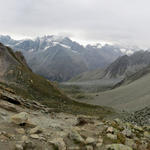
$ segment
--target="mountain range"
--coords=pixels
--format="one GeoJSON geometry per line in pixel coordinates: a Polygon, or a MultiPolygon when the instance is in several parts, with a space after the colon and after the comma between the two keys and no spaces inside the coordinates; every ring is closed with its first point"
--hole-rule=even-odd
{"type": "Polygon", "coordinates": [[[97,69],[106,67],[107,66],[119,57],[125,54],[126,53],[131,53],[133,52],[122,49],[118,46],[113,45],[109,45],[107,44],[102,46],[101,44],[83,46],[78,43],[73,41],[67,37],[55,36],[51,35],[53,36],[48,36],[38,37],[33,40],[29,39],[21,40],[15,40],[13,39],[9,36],[0,36],[0,42],[1,42],[6,45],[11,47],[16,51],[21,51],[25,57],[28,65],[33,71],[34,72],[44,77],[53,81],[66,81],[79,74],[86,71],[89,71],[97,69]]]}
{"type": "Polygon", "coordinates": [[[103,69],[97,69],[95,70],[82,73],[71,79],[71,81],[87,81],[92,80],[107,79],[117,79],[122,80],[127,79],[131,76],[141,71],[146,68],[150,65],[150,53],[149,51],[145,51],[142,50],[134,52],[132,55],[125,55],[121,56],[118,58],[113,62],[105,68],[103,69]]]}

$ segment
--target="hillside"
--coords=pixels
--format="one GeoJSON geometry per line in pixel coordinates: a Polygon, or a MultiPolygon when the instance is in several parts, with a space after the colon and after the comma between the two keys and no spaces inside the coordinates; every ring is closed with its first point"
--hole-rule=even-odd
{"type": "Polygon", "coordinates": [[[150,80],[150,73],[148,68],[145,73],[140,71],[139,74],[137,73],[132,76],[121,86],[111,90],[103,92],[97,93],[97,96],[93,96],[96,94],[89,94],[94,98],[90,100],[82,100],[82,102],[86,102],[92,104],[102,105],[109,106],[119,109],[127,110],[131,111],[140,109],[150,105],[150,100],[149,102],[150,96],[150,88],[149,84],[150,80]],[[132,82],[130,81],[131,79],[132,81],[132,82]],[[129,83],[131,84],[126,84],[129,83]]]}
{"type": "Polygon", "coordinates": [[[0,77],[0,84],[3,89],[10,89],[11,92],[12,90],[14,94],[20,96],[29,100],[35,100],[40,102],[50,107],[55,109],[55,111],[67,112],[77,114],[79,113],[84,114],[89,114],[91,115],[98,114],[101,116],[105,116],[109,114],[113,114],[115,112],[110,108],[93,106],[80,103],[74,101],[70,98],[68,97],[55,86],[54,84],[40,76],[35,74],[31,70],[26,64],[26,62],[22,55],[18,52],[14,53],[11,48],[7,47],[2,44],[0,44],[0,68],[1,72],[0,77]]]}
{"type": "Polygon", "coordinates": [[[108,118],[102,119],[96,116],[75,115],[66,113],[57,113],[45,106],[35,101],[29,101],[25,99],[19,97],[11,93],[5,91],[0,88],[0,94],[1,98],[0,103],[0,148],[6,150],[57,150],[98,150],[111,150],[109,149],[118,150],[149,150],[150,146],[150,132],[149,128],[150,122],[148,122],[150,108],[146,108],[134,113],[126,115],[126,118],[116,118],[112,119],[108,118]]]}

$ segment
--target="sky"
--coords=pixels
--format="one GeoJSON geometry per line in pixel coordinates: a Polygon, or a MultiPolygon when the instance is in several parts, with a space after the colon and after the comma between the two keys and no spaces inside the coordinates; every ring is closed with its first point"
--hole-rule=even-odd
{"type": "Polygon", "coordinates": [[[150,0],[0,0],[0,34],[6,35],[7,34],[17,39],[47,35],[56,35],[67,36],[82,43],[105,42],[116,43],[122,45],[128,46],[132,46],[145,47],[150,48],[150,0]]]}

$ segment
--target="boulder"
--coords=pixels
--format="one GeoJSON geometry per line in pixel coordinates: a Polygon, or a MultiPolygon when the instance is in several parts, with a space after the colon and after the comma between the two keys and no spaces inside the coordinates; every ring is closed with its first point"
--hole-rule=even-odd
{"type": "Polygon", "coordinates": [[[94,150],[93,147],[94,146],[91,146],[87,145],[86,148],[86,150],[94,150]]]}
{"type": "Polygon", "coordinates": [[[79,133],[74,129],[70,132],[69,136],[70,138],[71,139],[78,143],[85,143],[84,139],[83,139],[79,133]]]}
{"type": "Polygon", "coordinates": [[[25,134],[25,130],[22,128],[18,128],[17,127],[16,132],[20,134],[25,134]]]}
{"type": "Polygon", "coordinates": [[[39,139],[40,138],[38,134],[31,134],[30,137],[34,139],[39,139]]]}
{"type": "Polygon", "coordinates": [[[112,127],[108,127],[106,131],[108,133],[114,133],[114,128],[112,127]]]}
{"type": "Polygon", "coordinates": [[[108,136],[106,137],[112,140],[117,140],[117,135],[116,135],[109,133],[105,136],[108,136]]]}
{"type": "Polygon", "coordinates": [[[106,147],[106,150],[134,150],[130,147],[122,144],[112,144],[104,146],[106,147]]]}
{"type": "Polygon", "coordinates": [[[28,113],[25,112],[21,112],[21,113],[14,115],[11,117],[11,121],[16,124],[21,125],[26,124],[28,120],[28,113]]]}
{"type": "Polygon", "coordinates": [[[150,133],[146,131],[144,133],[144,137],[149,138],[150,140],[150,133]]]}
{"type": "Polygon", "coordinates": [[[86,144],[95,144],[96,142],[94,138],[88,137],[87,138],[85,141],[86,144]]]}
{"type": "Polygon", "coordinates": [[[29,134],[37,134],[42,133],[42,129],[41,128],[37,126],[37,127],[34,128],[29,131],[29,134]]]}
{"type": "Polygon", "coordinates": [[[126,129],[123,130],[122,133],[124,135],[127,137],[131,137],[132,135],[132,134],[131,130],[126,128],[126,129]]]}
{"type": "Polygon", "coordinates": [[[132,139],[126,138],[125,142],[125,146],[126,145],[133,148],[133,149],[137,149],[137,147],[136,142],[132,139]]]}
{"type": "Polygon", "coordinates": [[[61,138],[56,138],[51,141],[49,141],[49,144],[52,144],[54,147],[54,149],[61,150],[66,150],[66,145],[63,139],[61,138]]]}

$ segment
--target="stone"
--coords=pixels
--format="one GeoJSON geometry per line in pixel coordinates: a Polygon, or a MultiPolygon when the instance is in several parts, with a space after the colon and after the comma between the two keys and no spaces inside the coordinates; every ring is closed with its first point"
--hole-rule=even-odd
{"type": "Polygon", "coordinates": [[[114,119],[114,121],[120,125],[122,125],[122,121],[118,118],[114,119]]]}
{"type": "Polygon", "coordinates": [[[134,129],[138,131],[143,132],[143,128],[139,126],[135,125],[134,128],[134,129]]]}
{"type": "Polygon", "coordinates": [[[103,142],[103,138],[100,136],[97,141],[97,142],[102,144],[103,142]]]}
{"type": "Polygon", "coordinates": [[[19,112],[15,106],[15,105],[6,101],[0,101],[0,107],[6,110],[13,112],[19,112]]]}
{"type": "Polygon", "coordinates": [[[95,123],[91,120],[92,119],[86,116],[79,116],[77,119],[77,124],[75,125],[82,126],[89,123],[95,123]]]}
{"type": "Polygon", "coordinates": [[[80,147],[78,146],[71,146],[70,148],[69,146],[67,150],[80,150],[80,147]]]}
{"type": "Polygon", "coordinates": [[[75,130],[72,130],[69,135],[70,139],[71,139],[78,143],[85,143],[84,139],[83,139],[79,133],[75,130]]]}
{"type": "Polygon", "coordinates": [[[5,112],[0,112],[0,113],[2,116],[6,116],[9,115],[5,112]]]}
{"type": "Polygon", "coordinates": [[[19,128],[15,130],[17,131],[16,132],[20,134],[25,134],[25,130],[23,128],[19,128]]]}
{"type": "Polygon", "coordinates": [[[144,133],[144,137],[149,138],[150,140],[150,133],[146,131],[144,133]]]}
{"type": "Polygon", "coordinates": [[[109,133],[107,134],[107,138],[108,138],[112,140],[117,140],[117,135],[116,135],[109,133]]]}
{"type": "Polygon", "coordinates": [[[30,139],[25,135],[21,137],[21,140],[24,142],[28,141],[30,139]]]}
{"type": "Polygon", "coordinates": [[[88,137],[87,138],[85,141],[86,144],[94,144],[96,142],[94,138],[88,137]]]}
{"type": "Polygon", "coordinates": [[[106,131],[108,133],[114,133],[114,128],[112,127],[108,127],[106,131]]]}
{"type": "Polygon", "coordinates": [[[16,144],[15,146],[15,150],[23,150],[23,146],[20,144],[16,144]]]}
{"type": "Polygon", "coordinates": [[[61,138],[56,138],[51,141],[48,141],[50,142],[48,143],[53,145],[55,149],[60,150],[66,150],[66,145],[63,139],[61,138]]]}
{"type": "Polygon", "coordinates": [[[37,134],[42,133],[42,129],[41,128],[37,126],[37,127],[34,128],[29,131],[29,134],[37,134]]]}
{"type": "Polygon", "coordinates": [[[102,145],[102,143],[98,143],[97,142],[96,147],[98,150],[101,149],[102,145]]]}
{"type": "Polygon", "coordinates": [[[19,125],[26,124],[28,119],[28,113],[24,112],[21,112],[21,113],[14,115],[11,117],[11,121],[14,123],[19,125]]]}
{"type": "Polygon", "coordinates": [[[93,150],[93,146],[88,146],[90,145],[86,146],[86,150],[93,150]]]}
{"type": "Polygon", "coordinates": [[[132,134],[131,130],[126,128],[126,129],[123,130],[122,133],[124,135],[127,137],[131,137],[132,135],[132,134]]]}
{"type": "Polygon", "coordinates": [[[125,146],[126,145],[133,148],[133,149],[137,149],[137,146],[134,140],[132,139],[126,138],[125,142],[125,146]]]}
{"type": "Polygon", "coordinates": [[[130,147],[122,144],[112,144],[104,146],[106,147],[106,150],[134,150],[130,147]]]}
{"type": "Polygon", "coordinates": [[[31,134],[30,137],[34,139],[39,139],[40,138],[38,134],[31,134]]]}

